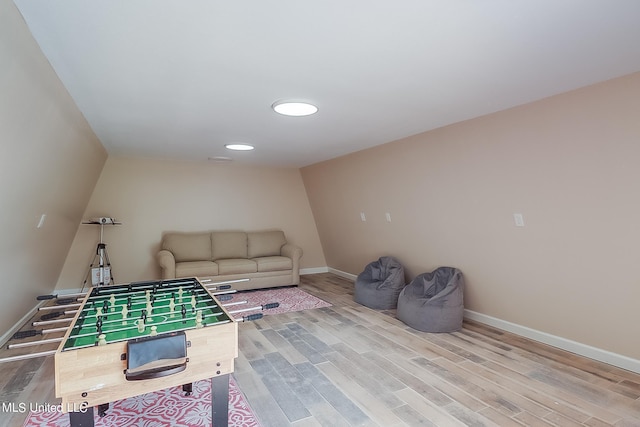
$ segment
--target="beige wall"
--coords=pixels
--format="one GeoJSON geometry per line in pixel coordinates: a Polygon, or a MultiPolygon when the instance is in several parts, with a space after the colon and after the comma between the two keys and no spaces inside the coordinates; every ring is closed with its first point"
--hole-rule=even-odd
{"type": "Polygon", "coordinates": [[[33,39],[20,14],[11,0],[0,0],[0,109],[0,199],[2,203],[0,221],[0,276],[2,280],[2,297],[0,301],[0,331],[7,331],[35,306],[37,295],[49,293],[53,290],[80,220],[107,155],[33,39]],[[42,214],[47,214],[42,228],[36,228],[42,214]]]}
{"type": "MultiPolygon", "coordinates": [[[[283,229],[288,240],[302,247],[304,252],[300,268],[326,267],[326,264],[299,169],[239,166],[235,164],[120,158],[110,156],[107,162],[85,213],[85,218],[109,216],[122,221],[122,226],[105,227],[105,240],[113,269],[113,275],[117,283],[160,278],[160,272],[155,259],[163,231],[241,230],[283,229]]],[[[81,287],[86,271],[94,256],[99,236],[99,226],[82,225],[79,229],[57,285],[59,289],[81,287]]]]}
{"type": "Polygon", "coordinates": [[[328,266],[355,275],[366,263],[382,255],[396,255],[407,267],[408,279],[443,264],[461,267],[467,279],[466,306],[473,311],[640,360],[640,349],[636,341],[640,319],[640,277],[637,259],[640,236],[640,168],[636,167],[640,156],[640,73],[492,115],[447,127],[299,170],[136,159],[108,158],[106,153],[35,43],[11,0],[0,0],[0,196],[2,200],[0,270],[3,281],[0,303],[0,331],[7,331],[35,304],[35,296],[53,290],[56,280],[59,289],[80,287],[95,250],[99,227],[79,225],[81,219],[106,215],[122,219],[124,226],[106,228],[105,237],[118,282],[160,277],[154,258],[162,231],[177,230],[283,228],[289,239],[303,247],[302,269],[328,266]],[[514,227],[512,213],[523,213],[526,227],[514,227]],[[43,228],[35,228],[42,214],[47,214],[43,228]],[[359,212],[366,212],[367,222],[360,222],[359,212]],[[384,221],[385,212],[391,213],[392,223],[384,221]],[[325,261],[318,234],[328,257],[325,261]]]}
{"type": "Polygon", "coordinates": [[[466,308],[538,331],[639,360],[640,348],[637,341],[640,325],[640,265],[638,261],[640,240],[640,73],[582,89],[303,168],[302,173],[329,267],[355,275],[369,262],[383,255],[395,255],[407,267],[408,278],[443,265],[459,267],[466,275],[466,308]],[[514,226],[513,213],[523,213],[525,228],[514,226]],[[385,222],[384,213],[390,212],[392,223],[385,222]],[[360,221],[360,211],[366,214],[367,222],[360,221]]]}

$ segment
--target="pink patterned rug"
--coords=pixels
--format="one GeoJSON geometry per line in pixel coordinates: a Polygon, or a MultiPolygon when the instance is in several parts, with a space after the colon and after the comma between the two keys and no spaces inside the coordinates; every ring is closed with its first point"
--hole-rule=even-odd
{"type": "Polygon", "coordinates": [[[233,305],[226,307],[228,311],[241,310],[253,307],[256,307],[275,302],[279,303],[278,308],[268,309],[262,311],[259,309],[233,314],[236,319],[260,312],[266,315],[270,315],[331,306],[331,304],[308,293],[297,287],[287,287],[285,288],[279,288],[260,290],[239,292],[235,294],[228,294],[233,296],[229,301],[224,301],[223,304],[247,301],[243,304],[233,305]]]}
{"type": "MultiPolygon", "coordinates": [[[[114,402],[110,406],[105,417],[100,418],[94,408],[94,419],[96,427],[123,427],[127,426],[148,427],[164,427],[168,426],[197,427],[211,426],[211,381],[205,380],[193,383],[193,394],[185,397],[181,387],[175,387],[114,402]]],[[[229,426],[242,427],[260,427],[259,423],[233,378],[230,376],[229,393],[229,426]]],[[[24,427],[69,427],[69,416],[54,410],[43,412],[31,412],[25,422],[24,427]]]]}

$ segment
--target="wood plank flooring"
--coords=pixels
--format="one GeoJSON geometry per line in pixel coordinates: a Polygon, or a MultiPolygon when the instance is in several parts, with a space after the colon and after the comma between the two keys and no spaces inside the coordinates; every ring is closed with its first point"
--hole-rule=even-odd
{"type": "MultiPolygon", "coordinates": [[[[239,324],[239,355],[233,375],[264,427],[307,426],[613,426],[619,427],[640,426],[640,375],[582,357],[474,322],[465,322],[462,331],[450,334],[430,334],[412,330],[396,319],[394,311],[375,311],[353,303],[353,282],[328,273],[302,276],[300,287],[331,303],[333,307],[267,316],[258,321],[239,324]]],[[[0,364],[0,402],[56,402],[53,387],[53,357],[0,364]]],[[[21,426],[26,415],[0,411],[0,426],[21,426]]],[[[0,350],[0,357],[6,357],[8,350],[0,350]]]]}

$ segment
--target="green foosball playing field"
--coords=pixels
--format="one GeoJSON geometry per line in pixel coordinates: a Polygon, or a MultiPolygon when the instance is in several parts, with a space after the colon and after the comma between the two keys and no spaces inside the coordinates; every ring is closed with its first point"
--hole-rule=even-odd
{"type": "Polygon", "coordinates": [[[63,347],[63,351],[122,341],[165,333],[191,329],[232,322],[228,315],[224,312],[217,301],[196,279],[175,279],[166,281],[134,283],[123,285],[93,288],[82,307],[63,347]]]}

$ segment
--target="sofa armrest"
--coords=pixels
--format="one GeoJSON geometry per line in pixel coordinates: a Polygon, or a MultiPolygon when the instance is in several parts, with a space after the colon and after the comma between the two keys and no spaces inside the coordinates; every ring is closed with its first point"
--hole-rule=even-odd
{"type": "Polygon", "coordinates": [[[290,243],[285,243],[281,248],[281,256],[287,257],[292,259],[293,279],[293,284],[296,285],[300,283],[299,274],[300,259],[303,254],[302,248],[290,243]]]}
{"type": "Polygon", "coordinates": [[[175,260],[174,256],[170,251],[166,250],[160,250],[156,256],[158,262],[162,270],[162,279],[171,279],[176,278],[175,274],[175,260]]]}

